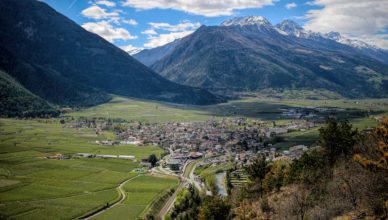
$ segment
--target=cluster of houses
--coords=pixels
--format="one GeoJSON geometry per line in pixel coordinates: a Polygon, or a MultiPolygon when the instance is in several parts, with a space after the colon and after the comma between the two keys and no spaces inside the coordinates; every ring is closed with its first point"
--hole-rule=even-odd
{"type": "Polygon", "coordinates": [[[327,107],[306,106],[308,107],[298,107],[282,109],[281,118],[294,119],[300,119],[320,121],[325,121],[325,117],[321,114],[332,114],[338,112],[342,112],[346,109],[327,107]]]}
{"type": "Polygon", "coordinates": [[[253,148],[257,150],[263,146],[263,140],[272,136],[286,133],[290,130],[296,130],[307,129],[315,126],[314,122],[296,122],[289,124],[280,126],[272,125],[272,123],[255,120],[248,120],[245,118],[224,118],[222,121],[210,120],[203,122],[173,123],[153,123],[145,124],[135,123],[129,124],[125,131],[118,134],[116,139],[120,140],[120,144],[151,145],[159,146],[166,149],[173,148],[171,149],[184,148],[191,152],[218,151],[238,151],[251,149],[253,148]]]}
{"type": "Polygon", "coordinates": [[[174,150],[167,161],[166,164],[170,169],[170,170],[177,171],[181,170],[181,169],[185,163],[188,159],[197,159],[202,157],[203,156],[202,153],[198,152],[189,152],[189,151],[179,148],[175,150],[174,150]]]}
{"type": "MultiPolygon", "coordinates": [[[[265,144],[266,140],[278,135],[297,130],[301,131],[315,127],[315,123],[311,120],[299,120],[287,123],[288,124],[278,125],[274,122],[263,121],[244,118],[224,118],[220,121],[213,118],[204,122],[170,123],[144,123],[138,122],[130,123],[126,123],[124,129],[117,133],[116,141],[94,141],[95,144],[108,146],[117,145],[135,145],[140,146],[149,145],[153,145],[172,150],[171,154],[166,164],[170,169],[175,171],[181,169],[188,159],[194,159],[204,157],[212,163],[215,164],[226,162],[231,158],[238,163],[243,164],[248,162],[257,156],[258,153],[265,153],[271,159],[276,160],[282,158],[293,158],[297,157],[308,148],[297,146],[286,151],[280,152],[276,152],[274,148],[270,149],[271,145],[265,144]]],[[[136,159],[134,156],[126,155],[96,155],[85,153],[78,153],[77,156],[82,157],[136,159]]],[[[80,127],[88,126],[83,122],[80,124],[71,126],[80,127]]],[[[97,129],[106,125],[104,124],[95,123],[97,129]]],[[[143,165],[147,166],[148,161],[141,161],[143,165]]],[[[319,109],[312,109],[319,112],[319,109]]]]}
{"type": "Polygon", "coordinates": [[[305,148],[294,150],[290,150],[291,153],[283,152],[276,152],[274,148],[271,151],[268,146],[264,144],[264,141],[274,136],[283,134],[293,130],[304,130],[315,127],[315,123],[310,121],[295,121],[279,126],[272,122],[266,122],[255,120],[249,120],[245,118],[225,118],[219,121],[211,120],[203,122],[175,123],[147,123],[149,124],[134,123],[130,124],[125,131],[117,134],[120,144],[153,145],[172,150],[171,154],[166,164],[170,169],[175,171],[181,169],[189,158],[193,159],[202,157],[209,158],[214,164],[221,163],[228,160],[227,158],[233,158],[238,163],[244,164],[257,156],[257,153],[266,153],[271,159],[275,159],[280,156],[288,158],[297,157],[305,148]],[[222,160],[219,156],[224,156],[222,160]]]}

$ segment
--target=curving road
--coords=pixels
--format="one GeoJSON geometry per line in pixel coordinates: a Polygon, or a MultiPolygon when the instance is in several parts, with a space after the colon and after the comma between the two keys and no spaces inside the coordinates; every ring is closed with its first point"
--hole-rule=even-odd
{"type": "Polygon", "coordinates": [[[139,174],[139,175],[132,177],[122,182],[117,188],[121,194],[121,199],[101,209],[94,213],[91,213],[90,215],[86,215],[84,218],[80,218],[86,220],[94,217],[116,206],[121,203],[121,202],[125,200],[126,196],[126,195],[122,188],[126,183],[142,175],[143,174],[139,174]]]}

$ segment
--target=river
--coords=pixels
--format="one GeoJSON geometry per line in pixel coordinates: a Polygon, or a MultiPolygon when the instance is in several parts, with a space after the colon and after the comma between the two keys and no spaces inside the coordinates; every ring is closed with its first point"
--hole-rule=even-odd
{"type": "Polygon", "coordinates": [[[217,173],[216,176],[218,188],[218,192],[220,196],[225,196],[225,197],[227,196],[227,192],[226,192],[224,180],[226,175],[226,172],[219,172],[221,173],[217,173]]]}

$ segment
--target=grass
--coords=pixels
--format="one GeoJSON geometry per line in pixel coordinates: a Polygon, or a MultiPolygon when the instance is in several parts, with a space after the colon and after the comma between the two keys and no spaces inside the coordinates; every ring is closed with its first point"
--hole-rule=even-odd
{"type": "Polygon", "coordinates": [[[58,154],[73,155],[79,152],[105,154],[120,154],[133,155],[137,158],[144,158],[153,153],[160,154],[163,150],[153,146],[139,147],[128,145],[115,147],[101,146],[88,143],[88,141],[98,139],[105,139],[113,134],[108,132],[98,137],[84,137],[79,134],[92,133],[90,129],[79,130],[64,128],[60,124],[46,123],[30,120],[0,119],[0,214],[14,219],[55,219],[60,218],[67,219],[74,218],[118,199],[118,193],[115,189],[119,183],[137,174],[129,172],[140,165],[132,160],[114,159],[82,158],[66,160],[56,160],[42,159],[38,157],[58,154]]]}
{"type": "Polygon", "coordinates": [[[127,196],[125,200],[119,205],[93,218],[93,220],[104,219],[135,219],[144,215],[152,202],[156,199],[168,189],[172,188],[176,188],[178,185],[178,179],[174,177],[165,177],[145,176],[141,176],[124,185],[123,189],[127,196]]]}
{"type": "Polygon", "coordinates": [[[274,147],[278,150],[288,150],[288,148],[294,146],[303,144],[304,145],[309,146],[313,144],[318,143],[319,137],[319,133],[318,128],[308,130],[304,131],[299,131],[287,133],[283,135],[280,136],[284,138],[284,141],[275,144],[274,147]]]}
{"type": "MultiPolygon", "coordinates": [[[[114,98],[108,103],[68,113],[64,116],[75,117],[90,117],[120,118],[129,121],[167,122],[205,121],[213,117],[219,118],[226,117],[238,117],[242,116],[250,118],[258,118],[264,120],[274,120],[282,124],[291,120],[284,120],[280,118],[281,108],[314,106],[343,108],[348,109],[347,113],[357,112],[361,111],[368,112],[372,115],[388,115],[388,99],[374,99],[352,100],[345,99],[331,100],[290,100],[263,98],[249,98],[241,100],[236,100],[225,103],[214,105],[200,106],[184,105],[144,100],[127,98],[118,96],[114,96],[114,98]]],[[[346,115],[349,119],[355,117],[351,115],[346,115]]]]}

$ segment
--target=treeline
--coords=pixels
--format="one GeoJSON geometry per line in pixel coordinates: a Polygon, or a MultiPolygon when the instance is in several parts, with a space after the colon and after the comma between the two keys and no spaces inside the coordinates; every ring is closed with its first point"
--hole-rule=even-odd
{"type": "Polygon", "coordinates": [[[363,218],[367,217],[381,219],[387,218],[388,210],[388,168],[387,164],[388,156],[388,118],[373,132],[360,132],[352,127],[346,120],[339,123],[333,120],[329,120],[326,125],[320,129],[320,141],[321,147],[308,154],[303,154],[300,158],[288,163],[284,161],[271,162],[267,160],[264,155],[260,155],[247,169],[249,179],[248,184],[238,190],[232,192],[229,203],[236,207],[230,217],[236,219],[331,219],[337,216],[344,216],[348,218],[363,218]]]}
{"type": "Polygon", "coordinates": [[[190,184],[188,187],[178,192],[175,203],[170,212],[166,214],[165,219],[170,220],[174,219],[181,220],[197,219],[204,220],[210,220],[227,219],[229,215],[231,207],[226,200],[221,198],[217,196],[207,196],[199,192],[197,188],[196,188],[190,184]]]}
{"type": "Polygon", "coordinates": [[[55,117],[59,115],[60,111],[51,106],[45,101],[37,96],[33,94],[26,89],[11,77],[4,72],[0,71],[0,117],[9,117],[28,118],[32,118],[36,117],[43,118],[55,117]]]}

